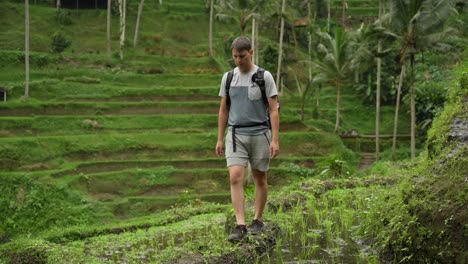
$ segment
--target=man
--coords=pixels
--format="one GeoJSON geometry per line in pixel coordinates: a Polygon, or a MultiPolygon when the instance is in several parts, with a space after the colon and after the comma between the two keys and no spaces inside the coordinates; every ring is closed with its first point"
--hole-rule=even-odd
{"type": "Polygon", "coordinates": [[[279,118],[277,94],[277,89],[272,76],[270,72],[264,70],[263,75],[267,105],[262,98],[262,92],[258,84],[251,77],[258,72],[259,67],[253,64],[251,60],[253,53],[250,40],[246,37],[241,36],[234,40],[231,47],[233,59],[237,67],[233,71],[232,80],[229,87],[229,97],[226,93],[226,84],[229,74],[225,73],[222,79],[219,95],[221,99],[218,118],[218,134],[216,148],[216,155],[223,156],[223,139],[227,125],[228,131],[226,138],[226,148],[225,153],[230,180],[231,198],[237,224],[233,232],[228,239],[234,242],[239,241],[248,233],[257,234],[262,232],[264,226],[262,216],[267,197],[267,175],[270,159],[276,157],[279,152],[279,118]],[[244,171],[250,161],[253,179],[255,184],[255,213],[254,218],[250,225],[246,228],[244,213],[244,171]]]}

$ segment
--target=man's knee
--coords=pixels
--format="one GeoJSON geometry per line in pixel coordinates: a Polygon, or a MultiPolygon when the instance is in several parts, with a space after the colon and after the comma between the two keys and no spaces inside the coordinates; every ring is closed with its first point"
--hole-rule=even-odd
{"type": "Polygon", "coordinates": [[[230,166],[229,169],[230,183],[231,185],[235,185],[241,183],[243,184],[244,172],[244,167],[240,166],[230,166]]]}
{"type": "Polygon", "coordinates": [[[252,171],[252,175],[254,179],[256,185],[266,185],[267,183],[267,172],[265,171],[261,171],[253,169],[252,171]]]}

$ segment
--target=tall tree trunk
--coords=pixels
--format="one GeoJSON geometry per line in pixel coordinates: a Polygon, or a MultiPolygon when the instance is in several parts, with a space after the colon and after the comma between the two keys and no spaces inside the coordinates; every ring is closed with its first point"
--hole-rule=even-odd
{"type": "Polygon", "coordinates": [[[255,29],[256,31],[256,20],[254,16],[252,19],[252,27],[251,40],[251,44],[254,56],[253,55],[252,61],[254,64],[258,64],[255,59],[255,54],[257,53],[256,46],[255,29]]]}
{"type": "Polygon", "coordinates": [[[124,58],[123,50],[125,42],[125,37],[126,11],[126,0],[119,0],[120,21],[120,51],[119,49],[120,60],[123,60],[124,58]]]}
{"type": "Polygon", "coordinates": [[[337,85],[336,105],[336,119],[334,132],[337,133],[338,133],[339,128],[340,124],[340,106],[341,88],[341,82],[338,82],[337,85]]]}
{"type": "Polygon", "coordinates": [[[330,31],[330,27],[331,13],[331,1],[333,0],[327,0],[327,30],[328,34],[330,31]]]}
{"type": "Polygon", "coordinates": [[[214,8],[214,0],[210,0],[210,14],[209,31],[209,56],[213,57],[213,26],[214,8]]]}
{"type": "Polygon", "coordinates": [[[347,5],[346,0],[342,0],[341,3],[342,1],[342,22],[343,28],[345,28],[346,18],[346,9],[347,5]]]}
{"type": "Polygon", "coordinates": [[[61,0],[57,0],[56,3],[56,9],[59,10],[61,5],[61,0]]]}
{"type": "Polygon", "coordinates": [[[25,0],[25,85],[24,100],[27,100],[29,97],[29,79],[30,75],[29,70],[29,33],[30,35],[29,28],[30,21],[29,14],[29,0],[25,0]]]}
{"type": "MultiPolygon", "coordinates": [[[[381,81],[381,59],[382,43],[380,39],[379,38],[377,50],[378,55],[377,60],[377,74],[376,97],[376,109],[375,132],[375,157],[376,161],[378,161],[380,157],[379,158],[380,152],[380,113],[381,81]]],[[[381,24],[380,20],[382,16],[382,0],[379,0],[379,27],[381,24]]]]}
{"type": "Polygon", "coordinates": [[[259,23],[260,22],[256,21],[255,26],[255,30],[256,50],[258,52],[254,53],[255,62],[258,63],[259,63],[259,50],[260,44],[258,35],[259,33],[259,23]]]}
{"type": "Polygon", "coordinates": [[[285,4],[285,0],[282,1],[281,18],[280,31],[279,48],[278,62],[276,80],[276,86],[277,84],[279,94],[282,94],[281,79],[281,67],[283,51],[283,43],[284,27],[285,21],[284,23],[285,4]]]}
{"type": "Polygon", "coordinates": [[[139,5],[137,17],[136,23],[134,36],[133,47],[136,48],[138,39],[139,28],[141,16],[141,12],[142,14],[144,4],[144,0],[141,0],[139,5]]]}
{"type": "Polygon", "coordinates": [[[399,85],[398,83],[396,102],[394,120],[393,138],[392,141],[392,160],[396,161],[396,142],[397,138],[398,122],[398,116],[400,104],[401,91],[404,77],[405,73],[405,66],[404,61],[401,67],[401,71],[399,79],[399,85]]]}
{"type": "MultiPolygon", "coordinates": [[[[311,59],[312,53],[312,37],[309,28],[308,37],[308,65],[309,63],[308,71],[309,83],[313,82],[312,81],[312,57],[311,59]]],[[[310,0],[307,5],[308,11],[308,21],[309,25],[312,24],[311,19],[311,5],[310,0]]]]}
{"type": "Polygon", "coordinates": [[[95,0],[95,9],[98,9],[98,2],[99,1],[95,0]]]}
{"type": "Polygon", "coordinates": [[[411,160],[414,160],[415,156],[415,126],[416,122],[415,109],[415,98],[414,77],[414,64],[415,56],[412,52],[410,59],[410,65],[411,69],[410,76],[410,95],[411,115],[411,160]]]}
{"type": "Polygon", "coordinates": [[[107,38],[106,42],[107,50],[107,65],[110,66],[111,64],[111,31],[110,33],[111,25],[111,4],[112,0],[107,0],[107,38]]]}

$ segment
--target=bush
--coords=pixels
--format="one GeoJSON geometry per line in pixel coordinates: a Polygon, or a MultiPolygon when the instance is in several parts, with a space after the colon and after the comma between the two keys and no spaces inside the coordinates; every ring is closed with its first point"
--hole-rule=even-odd
{"type": "Polygon", "coordinates": [[[61,9],[57,11],[55,18],[57,22],[61,25],[65,26],[72,25],[73,23],[73,21],[70,16],[70,12],[68,11],[66,12],[61,9]]]}
{"type": "Polygon", "coordinates": [[[52,37],[52,41],[51,45],[52,47],[52,51],[55,53],[60,53],[62,52],[71,45],[71,42],[65,34],[61,32],[56,32],[52,37]]]}
{"type": "Polygon", "coordinates": [[[60,187],[40,182],[27,176],[15,174],[17,175],[4,175],[0,176],[1,185],[0,190],[2,194],[0,198],[0,225],[4,238],[11,238],[20,234],[40,232],[53,227],[60,227],[77,224],[89,223],[93,215],[92,210],[84,199],[77,194],[69,191],[67,187],[60,187]]]}

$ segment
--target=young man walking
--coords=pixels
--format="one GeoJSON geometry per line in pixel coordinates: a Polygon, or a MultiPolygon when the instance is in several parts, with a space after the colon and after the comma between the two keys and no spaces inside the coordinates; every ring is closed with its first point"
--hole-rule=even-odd
{"type": "Polygon", "coordinates": [[[278,92],[271,73],[261,69],[251,61],[253,52],[249,38],[241,36],[234,40],[231,47],[233,59],[237,67],[230,73],[225,73],[222,79],[219,95],[221,99],[218,117],[218,129],[216,153],[219,157],[225,155],[230,179],[231,198],[237,224],[233,232],[228,239],[233,242],[241,240],[247,233],[257,234],[262,232],[264,226],[262,216],[267,198],[267,175],[270,159],[277,156],[279,152],[279,107],[277,98],[278,92]],[[244,212],[244,171],[250,161],[253,179],[255,184],[255,213],[254,218],[250,225],[246,227],[244,212]],[[225,154],[223,149],[223,140],[226,126],[228,130],[225,144],[225,154]]]}

